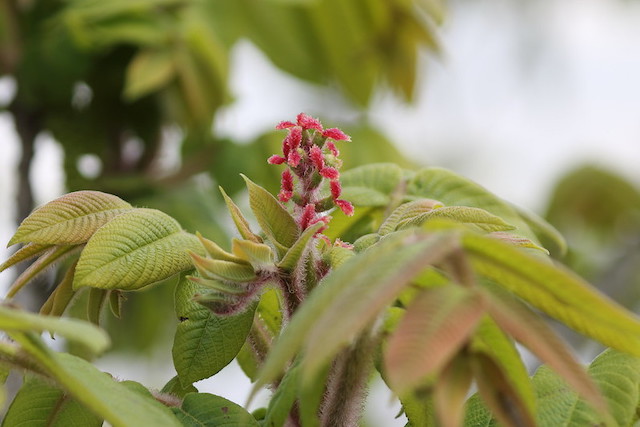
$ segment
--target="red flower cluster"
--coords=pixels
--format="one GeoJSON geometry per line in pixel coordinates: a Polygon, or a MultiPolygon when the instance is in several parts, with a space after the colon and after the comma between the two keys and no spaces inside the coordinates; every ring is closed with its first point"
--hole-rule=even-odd
{"type": "Polygon", "coordinates": [[[353,205],[347,201],[339,198],[342,190],[339,180],[339,168],[342,162],[338,159],[339,153],[334,141],[350,141],[350,137],[337,128],[324,129],[319,120],[302,113],[297,116],[296,123],[284,121],[277,125],[275,129],[287,129],[289,134],[284,138],[282,149],[284,155],[273,155],[268,159],[268,163],[278,165],[285,163],[290,167],[283,171],[279,196],[281,202],[294,201],[299,224],[304,229],[320,221],[327,223],[330,218],[323,212],[335,205],[347,215],[353,215],[354,211],[353,205]],[[319,198],[319,188],[324,178],[329,180],[331,194],[329,200],[319,198]],[[297,177],[297,192],[294,176],[297,177]]]}

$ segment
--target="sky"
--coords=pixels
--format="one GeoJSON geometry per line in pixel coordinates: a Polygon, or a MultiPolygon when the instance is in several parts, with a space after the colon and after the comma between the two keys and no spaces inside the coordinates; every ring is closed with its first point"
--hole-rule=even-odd
{"type": "MultiPolygon", "coordinates": [[[[426,58],[415,105],[409,106],[385,94],[377,96],[368,117],[399,145],[401,150],[420,163],[448,167],[474,180],[503,198],[542,214],[554,182],[571,168],[588,163],[611,169],[640,185],[640,6],[637,1],[573,0],[539,0],[523,2],[506,0],[458,0],[451,2],[446,23],[440,32],[443,51],[438,58],[426,58]]],[[[237,101],[220,113],[217,125],[223,134],[249,140],[283,120],[307,110],[310,105],[336,105],[327,116],[326,124],[348,111],[336,98],[302,82],[293,79],[272,67],[264,56],[248,43],[241,43],[233,54],[232,90],[237,101]]],[[[0,241],[7,242],[14,230],[12,205],[19,148],[6,112],[0,115],[0,241]]],[[[54,141],[44,135],[39,138],[32,179],[38,203],[43,203],[64,193],[64,178],[60,170],[62,152],[54,141]]],[[[388,406],[390,396],[376,390],[372,415],[383,425],[404,425],[404,421],[393,419],[395,409],[388,406]]],[[[219,377],[206,386],[240,394],[229,397],[243,404],[244,385],[231,391],[219,377]]],[[[0,105],[11,97],[12,81],[0,78],[0,105]]],[[[153,375],[142,360],[134,375],[153,375]]],[[[10,276],[5,273],[0,276],[0,286],[5,286],[10,276]]],[[[0,257],[5,259],[9,253],[1,248],[0,257]]],[[[105,360],[105,368],[113,361],[105,360]]]]}

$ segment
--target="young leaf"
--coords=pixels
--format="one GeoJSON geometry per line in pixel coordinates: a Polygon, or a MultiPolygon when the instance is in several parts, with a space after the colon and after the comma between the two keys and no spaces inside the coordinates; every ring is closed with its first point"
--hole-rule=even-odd
{"type": "Polygon", "coordinates": [[[532,312],[524,305],[509,295],[499,296],[494,292],[490,294],[485,292],[487,312],[498,325],[503,330],[527,348],[539,358],[562,376],[571,386],[597,409],[601,411],[606,408],[602,396],[583,368],[575,359],[568,348],[544,322],[541,318],[532,312]]]}
{"type": "Polygon", "coordinates": [[[28,283],[46,270],[51,265],[69,255],[78,248],[77,246],[68,245],[64,246],[53,246],[48,249],[33,263],[23,272],[16,279],[11,286],[7,294],[7,298],[12,298],[28,283]]]}
{"type": "Polygon", "coordinates": [[[8,246],[18,243],[34,242],[41,244],[72,245],[86,242],[96,230],[116,216],[132,208],[130,204],[113,195],[95,191],[79,191],[67,194],[35,210],[21,223],[16,232],[9,242],[8,246]]]}
{"type": "Polygon", "coordinates": [[[258,427],[260,426],[253,416],[240,406],[222,397],[206,393],[191,393],[186,395],[180,408],[172,408],[174,413],[183,426],[231,426],[258,427]]]}
{"type": "Polygon", "coordinates": [[[516,206],[513,207],[519,215],[527,224],[540,240],[545,248],[548,248],[554,255],[561,256],[565,255],[568,249],[567,244],[563,236],[557,229],[534,213],[516,206]]]}
{"type": "Polygon", "coordinates": [[[194,253],[190,253],[194,265],[200,274],[204,278],[217,280],[237,282],[246,282],[254,280],[257,277],[252,266],[247,262],[241,260],[241,263],[206,258],[194,253]]]}
{"type": "Polygon", "coordinates": [[[303,345],[305,349],[304,368],[310,376],[323,365],[378,315],[396,296],[411,278],[431,263],[440,259],[452,249],[457,237],[453,234],[435,234],[427,236],[413,232],[393,234],[365,252],[353,257],[339,268],[331,272],[312,293],[296,313],[287,327],[277,341],[265,363],[254,390],[274,380],[303,345]]]}
{"type": "Polygon", "coordinates": [[[385,235],[395,231],[400,223],[410,220],[425,213],[429,212],[435,209],[445,207],[442,203],[438,201],[429,199],[420,199],[415,201],[404,203],[397,207],[385,220],[380,227],[378,231],[379,235],[385,235]]]}
{"type": "Polygon", "coordinates": [[[288,370],[279,384],[275,392],[271,397],[267,411],[266,417],[263,424],[266,427],[280,427],[284,425],[297,397],[299,377],[299,365],[294,363],[288,370]]]}
{"type": "Polygon", "coordinates": [[[180,398],[184,398],[188,393],[197,393],[198,391],[196,387],[190,384],[185,387],[183,387],[179,377],[176,375],[169,380],[163,387],[161,390],[162,393],[166,393],[171,394],[180,398]]]}
{"type": "Polygon", "coordinates": [[[110,344],[110,340],[107,334],[101,329],[87,322],[75,319],[38,315],[30,313],[17,309],[0,305],[0,329],[6,331],[18,331],[22,332],[31,331],[41,332],[45,331],[62,336],[72,341],[79,343],[83,345],[94,354],[99,354],[105,351],[110,344]]]}
{"type": "Polygon", "coordinates": [[[201,244],[205,249],[208,255],[212,258],[218,260],[240,263],[244,261],[237,256],[224,250],[214,242],[210,240],[203,237],[200,233],[196,232],[196,236],[197,236],[201,244]]]}
{"type": "Polygon", "coordinates": [[[313,237],[316,233],[323,225],[322,223],[317,223],[306,229],[295,243],[285,254],[278,264],[279,268],[286,271],[293,271],[298,264],[300,259],[304,259],[304,254],[309,246],[309,242],[313,242],[313,237]]]}
{"type": "Polygon", "coordinates": [[[100,319],[103,307],[107,300],[108,296],[108,291],[103,289],[95,288],[90,288],[89,293],[86,310],[87,316],[87,320],[94,324],[98,326],[100,325],[100,319]]]}
{"type": "Polygon", "coordinates": [[[50,375],[72,396],[83,405],[115,427],[121,427],[151,425],[159,427],[180,427],[181,425],[175,418],[170,410],[151,397],[145,397],[129,389],[115,380],[109,375],[98,370],[88,362],[75,356],[64,353],[56,353],[47,348],[40,338],[31,333],[25,334],[12,333],[11,335],[46,371],[50,375]]]}
{"type": "Polygon", "coordinates": [[[614,348],[640,356],[640,322],[630,313],[594,289],[574,274],[558,265],[551,264],[497,240],[469,233],[463,236],[463,245],[466,252],[470,254],[473,266],[477,272],[493,280],[549,315],[556,318],[576,330],[614,348]]]}
{"type": "Polygon", "coordinates": [[[233,238],[232,243],[232,252],[245,262],[249,262],[255,270],[275,270],[273,252],[270,246],[262,243],[258,243],[248,240],[241,240],[233,238]]]}
{"type": "Polygon", "coordinates": [[[0,265],[0,272],[1,272],[10,267],[21,262],[40,255],[48,249],[54,245],[46,244],[40,244],[31,242],[25,245],[14,253],[10,258],[0,265]]]}
{"type": "Polygon", "coordinates": [[[57,316],[58,317],[62,315],[71,301],[75,293],[72,288],[73,278],[77,261],[75,261],[65,274],[62,280],[55,289],[41,308],[40,314],[45,315],[57,316]]]}
{"type": "Polygon", "coordinates": [[[292,216],[273,195],[263,188],[254,183],[246,176],[242,175],[247,185],[249,192],[249,199],[251,208],[260,226],[264,232],[276,246],[283,248],[289,248],[296,242],[300,235],[300,228],[292,216]]]}
{"type": "Polygon", "coordinates": [[[263,242],[262,241],[259,236],[255,235],[251,230],[248,222],[238,207],[233,201],[226,193],[222,187],[219,187],[231,216],[238,231],[243,239],[250,240],[259,243],[263,242]]]}
{"type": "Polygon", "coordinates": [[[231,316],[217,316],[205,307],[192,300],[193,296],[204,289],[183,277],[177,285],[175,296],[176,314],[179,321],[175,336],[172,350],[174,365],[183,385],[187,385],[208,377],[212,376],[226,366],[236,355],[244,343],[251,327],[255,310],[251,309],[237,315],[231,316]]]}
{"type": "Polygon", "coordinates": [[[350,201],[357,206],[386,206],[391,200],[391,195],[398,186],[402,180],[403,172],[399,166],[391,163],[379,163],[362,166],[347,171],[341,174],[342,192],[342,197],[350,201]]]}
{"type": "Polygon", "coordinates": [[[516,228],[509,224],[499,217],[490,213],[483,209],[463,206],[449,206],[431,210],[409,219],[400,221],[397,228],[399,229],[417,226],[433,218],[443,218],[470,225],[478,228],[483,231],[490,232],[510,230],[516,228]]]}
{"type": "MultiPolygon", "coordinates": [[[[640,383],[640,359],[608,348],[590,364],[588,372],[598,386],[608,404],[609,410],[617,425],[622,426],[632,425],[636,418],[636,408],[639,396],[638,387],[640,383]]],[[[600,425],[608,421],[595,411],[557,375],[545,366],[541,366],[536,373],[532,380],[539,400],[538,425],[542,427],[550,427],[560,425],[600,425]]]]}
{"type": "Polygon", "coordinates": [[[385,356],[385,372],[392,389],[401,395],[419,385],[427,376],[439,373],[444,366],[452,359],[470,337],[484,312],[482,301],[479,295],[457,285],[447,286],[424,290],[411,304],[394,333],[389,339],[385,356]]]}
{"type": "Polygon", "coordinates": [[[464,414],[463,410],[466,396],[471,385],[472,377],[471,367],[467,358],[459,357],[455,357],[442,372],[435,384],[433,394],[434,405],[440,424],[444,427],[459,427],[464,414]]]}
{"type": "Polygon", "coordinates": [[[175,71],[174,58],[168,50],[154,49],[141,50],[130,62],[127,68],[124,95],[128,100],[135,100],[159,89],[175,77],[175,71]]]}
{"type": "Polygon", "coordinates": [[[73,286],[75,290],[81,287],[94,287],[106,289],[135,290],[167,278],[187,269],[191,268],[191,259],[186,251],[190,250],[199,253],[204,252],[196,236],[182,231],[176,220],[161,212],[153,209],[139,208],[123,213],[99,229],[90,239],[82,253],[77,266],[73,286]]]}
{"type": "Polygon", "coordinates": [[[60,427],[100,427],[104,424],[102,418],[98,417],[89,409],[81,405],[63,391],[44,380],[34,376],[26,375],[22,386],[8,409],[1,426],[60,427]]]}

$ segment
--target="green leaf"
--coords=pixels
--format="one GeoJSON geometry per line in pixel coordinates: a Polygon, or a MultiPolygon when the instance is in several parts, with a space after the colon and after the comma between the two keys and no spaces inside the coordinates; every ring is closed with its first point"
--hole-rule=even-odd
{"type": "Polygon", "coordinates": [[[233,254],[228,252],[223,249],[213,241],[210,240],[203,237],[200,233],[196,232],[196,235],[209,256],[214,259],[239,263],[243,263],[244,260],[233,254]]]}
{"type": "Polygon", "coordinates": [[[247,185],[249,192],[249,199],[251,208],[260,226],[264,232],[270,239],[280,250],[290,248],[298,239],[300,235],[300,229],[294,218],[291,215],[273,195],[263,188],[254,183],[246,176],[242,175],[247,185]]]}
{"type": "Polygon", "coordinates": [[[317,223],[306,229],[295,243],[286,253],[282,259],[278,264],[279,268],[286,271],[293,271],[299,263],[301,259],[304,260],[306,253],[309,248],[309,243],[313,241],[313,237],[324,224],[322,223],[317,223]]]}
{"type": "Polygon", "coordinates": [[[438,201],[429,199],[421,199],[410,202],[404,203],[397,207],[385,220],[381,225],[378,231],[379,235],[386,235],[396,230],[400,224],[407,221],[438,208],[445,207],[442,203],[438,201]]]}
{"type": "Polygon", "coordinates": [[[502,219],[517,228],[518,233],[538,243],[534,234],[528,226],[511,205],[499,198],[481,186],[446,169],[430,167],[417,172],[407,185],[407,195],[438,200],[448,206],[465,206],[481,208],[502,219]]]}
{"type": "Polygon", "coordinates": [[[391,163],[379,163],[359,167],[349,170],[341,174],[342,193],[341,197],[351,202],[356,206],[385,206],[390,203],[392,194],[397,188],[402,180],[403,172],[399,166],[391,163]]]}
{"type": "Polygon", "coordinates": [[[180,421],[184,427],[217,427],[221,426],[256,427],[260,426],[253,416],[242,407],[222,397],[206,393],[191,393],[185,396],[182,406],[179,408],[172,408],[176,416],[180,421]]]}
{"type": "Polygon", "coordinates": [[[7,298],[11,298],[17,294],[24,286],[44,272],[48,267],[52,265],[73,253],[78,247],[70,245],[65,245],[63,246],[53,246],[46,250],[43,254],[15,279],[10,288],[7,294],[7,298]]]}
{"type": "Polygon", "coordinates": [[[445,368],[439,376],[435,384],[433,394],[433,403],[441,425],[444,427],[458,427],[463,419],[465,399],[470,387],[473,378],[470,364],[468,359],[464,357],[455,357],[445,368]]]}
{"type": "Polygon", "coordinates": [[[365,252],[353,257],[339,268],[332,271],[310,295],[293,317],[290,323],[276,342],[263,366],[261,376],[256,383],[255,389],[274,380],[303,345],[306,355],[302,362],[308,378],[324,365],[333,355],[379,315],[386,305],[390,304],[411,278],[431,263],[440,259],[452,249],[456,238],[454,234],[435,234],[428,236],[413,232],[393,234],[365,252]]]}
{"type": "Polygon", "coordinates": [[[21,262],[40,255],[52,246],[47,244],[40,244],[31,242],[22,247],[18,250],[12,255],[5,262],[0,265],[0,272],[1,272],[10,267],[21,262]]]}
{"type": "Polygon", "coordinates": [[[84,243],[91,237],[96,230],[116,216],[132,208],[130,204],[113,195],[95,191],[79,191],[67,194],[35,210],[21,223],[16,232],[9,242],[9,246],[18,243],[34,242],[41,244],[52,244],[63,245],[84,243]]]}
{"type": "Polygon", "coordinates": [[[41,308],[40,314],[45,315],[58,316],[62,316],[62,315],[73,298],[75,294],[72,287],[73,278],[77,261],[75,261],[65,274],[62,280],[55,289],[41,308]]]}
{"type": "Polygon", "coordinates": [[[426,377],[440,372],[469,339],[484,312],[482,301],[478,295],[458,285],[449,285],[422,291],[411,304],[388,342],[385,354],[385,373],[391,388],[401,395],[420,385],[426,377]]]}
{"type": "Polygon", "coordinates": [[[299,365],[293,364],[286,373],[280,382],[276,390],[271,397],[267,411],[266,417],[263,424],[264,427],[279,427],[283,426],[294,404],[297,397],[299,375],[299,365]]]}
{"type": "Polygon", "coordinates": [[[181,230],[180,225],[171,217],[157,210],[140,208],[126,212],[99,229],[90,239],[82,253],[77,266],[73,286],[75,290],[81,287],[96,287],[104,289],[134,290],[162,280],[180,272],[191,268],[191,260],[187,252],[189,250],[203,254],[203,249],[196,237],[181,230]]]}
{"type": "Polygon", "coordinates": [[[161,391],[161,392],[171,394],[180,398],[184,398],[188,393],[197,393],[198,391],[196,387],[190,384],[185,387],[184,388],[180,380],[179,376],[176,375],[165,384],[161,391]]]}
{"type": "Polygon", "coordinates": [[[568,249],[566,241],[559,231],[549,223],[534,213],[519,207],[515,206],[514,207],[520,216],[528,225],[540,240],[543,246],[549,249],[553,253],[558,256],[564,256],[568,249]]]}
{"type": "Polygon", "coordinates": [[[42,332],[47,331],[53,334],[57,334],[75,342],[79,343],[83,345],[94,354],[99,354],[105,351],[110,344],[110,340],[105,331],[87,322],[75,319],[38,315],[30,313],[17,309],[0,305],[0,329],[7,331],[17,331],[24,332],[31,331],[42,332]]]}
{"type": "Polygon", "coordinates": [[[127,67],[124,94],[125,98],[132,101],[142,97],[160,89],[168,83],[175,77],[175,67],[171,53],[168,51],[157,49],[143,50],[136,54],[127,67]]]}
{"type": "Polygon", "coordinates": [[[531,414],[535,414],[536,406],[536,402],[533,390],[526,367],[512,340],[486,315],[480,322],[472,339],[470,350],[474,353],[482,353],[493,359],[504,373],[505,380],[508,381],[511,389],[518,394],[519,398],[524,404],[527,412],[531,414]]]}
{"type": "Polygon", "coordinates": [[[471,257],[472,264],[477,272],[489,278],[551,316],[580,332],[614,348],[640,356],[640,322],[630,313],[600,293],[574,274],[559,265],[551,264],[498,240],[469,233],[463,236],[463,247],[471,257]]]}
{"type": "MultiPolygon", "coordinates": [[[[632,425],[636,418],[636,407],[640,395],[638,387],[640,383],[640,359],[608,348],[593,361],[588,370],[589,375],[593,378],[606,399],[611,414],[618,426],[627,426],[632,425]]],[[[595,411],[557,375],[545,366],[541,366],[533,378],[533,383],[539,400],[538,423],[539,427],[570,426],[601,425],[607,421],[595,411]]]]}
{"type": "Polygon", "coordinates": [[[273,251],[268,245],[247,240],[241,240],[233,238],[232,241],[232,252],[244,261],[250,263],[255,270],[275,270],[273,251]]]}
{"type": "Polygon", "coordinates": [[[107,300],[108,296],[108,291],[103,289],[95,288],[90,288],[88,297],[86,310],[87,318],[90,322],[98,326],[99,326],[103,307],[107,300]]]}
{"type": "Polygon", "coordinates": [[[260,238],[252,232],[249,226],[248,222],[238,207],[233,201],[226,193],[222,187],[219,187],[231,216],[238,231],[243,239],[245,239],[260,243],[263,241],[260,238]]]}
{"type": "Polygon", "coordinates": [[[41,427],[99,427],[103,426],[103,420],[87,408],[81,405],[63,391],[40,378],[33,376],[26,376],[23,384],[5,415],[2,425],[4,427],[18,426],[41,427]]]}
{"type": "Polygon", "coordinates": [[[181,425],[172,414],[170,410],[154,399],[145,397],[129,389],[115,380],[109,375],[98,370],[88,362],[73,355],[62,353],[55,353],[48,349],[40,339],[32,334],[12,334],[13,338],[20,343],[25,350],[71,395],[80,403],[115,427],[122,427],[152,425],[159,427],[180,427],[181,425]]]}
{"type": "Polygon", "coordinates": [[[568,348],[539,316],[532,312],[529,308],[509,294],[500,294],[497,289],[491,293],[485,292],[485,299],[487,312],[500,328],[526,347],[542,361],[546,363],[557,372],[580,394],[599,410],[604,410],[604,401],[599,391],[587,375],[584,369],[575,359],[568,348]]]}
{"type": "Polygon", "coordinates": [[[190,253],[194,265],[203,278],[225,281],[238,282],[247,282],[256,279],[256,274],[252,266],[248,263],[241,260],[241,263],[236,262],[219,260],[203,257],[194,253],[190,253]]]}
{"type": "Polygon", "coordinates": [[[483,209],[463,206],[449,206],[434,209],[404,221],[401,220],[398,225],[398,229],[409,227],[418,226],[431,219],[436,218],[440,218],[449,219],[459,223],[468,224],[476,227],[483,231],[490,232],[513,230],[515,227],[509,224],[499,217],[490,213],[483,209]]]}
{"type": "Polygon", "coordinates": [[[175,295],[176,313],[179,322],[175,336],[172,350],[174,365],[183,385],[191,384],[202,379],[210,377],[218,372],[233,360],[243,345],[253,322],[254,310],[250,309],[242,313],[231,316],[217,316],[205,307],[192,300],[193,296],[205,289],[183,277],[177,286],[175,295]]]}

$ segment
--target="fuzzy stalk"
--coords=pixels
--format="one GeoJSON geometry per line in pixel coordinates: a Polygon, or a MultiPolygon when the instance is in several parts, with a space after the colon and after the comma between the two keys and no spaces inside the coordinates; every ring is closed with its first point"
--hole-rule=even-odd
{"type": "Polygon", "coordinates": [[[357,425],[364,409],[366,386],[373,367],[373,357],[375,344],[377,340],[371,336],[370,328],[362,333],[354,345],[342,351],[335,360],[329,374],[326,392],[320,408],[321,427],[348,427],[357,425]]]}

